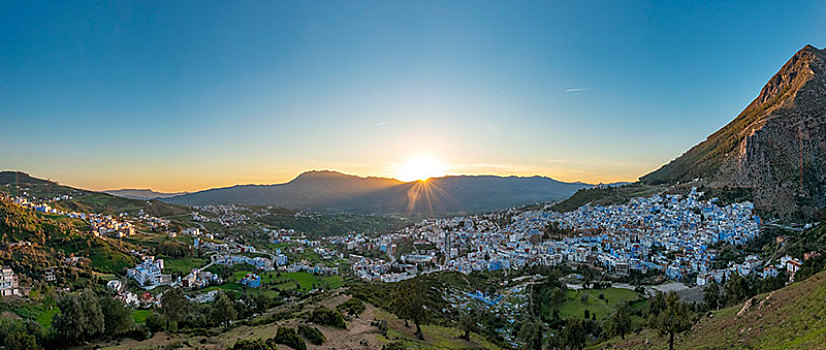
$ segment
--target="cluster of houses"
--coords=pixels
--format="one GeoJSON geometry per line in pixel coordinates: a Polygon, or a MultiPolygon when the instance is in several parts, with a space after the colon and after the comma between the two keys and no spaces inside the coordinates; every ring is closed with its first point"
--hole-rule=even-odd
{"type": "Polygon", "coordinates": [[[208,205],[204,206],[195,206],[200,211],[193,213],[193,220],[200,222],[211,222],[220,224],[223,226],[228,227],[247,222],[251,218],[240,212],[243,211],[249,210],[249,208],[235,205],[208,205]],[[204,212],[208,215],[203,215],[200,212],[204,212]]]}
{"type": "MultiPolygon", "coordinates": [[[[586,205],[568,213],[541,210],[425,220],[400,232],[373,238],[357,236],[341,238],[347,248],[372,247],[386,253],[387,259],[363,259],[352,265],[354,273],[364,279],[393,280],[412,276],[391,267],[395,263],[415,265],[414,273],[447,270],[469,273],[473,271],[519,268],[528,265],[589,264],[603,268],[612,274],[627,275],[632,269],[644,272],[655,269],[673,279],[680,279],[689,274],[711,274],[711,264],[717,253],[708,247],[722,241],[736,246],[743,245],[759,236],[761,221],[750,202],[735,203],[724,206],[717,205],[718,199],[702,200],[702,193],[693,188],[688,195],[670,194],[634,199],[625,204],[606,206],[586,205]],[[414,241],[414,253],[402,255],[398,260],[393,257],[398,241],[414,241]],[[573,236],[555,240],[547,238],[546,233],[551,226],[573,236]],[[505,225],[500,215],[508,215],[505,225]]],[[[744,263],[732,268],[744,272],[762,268],[760,260],[747,259],[744,263]]]]}
{"type": "Polygon", "coordinates": [[[96,235],[100,235],[118,238],[128,237],[135,234],[135,227],[129,222],[116,219],[110,216],[93,215],[89,215],[87,219],[96,235]]]}
{"type": "MultiPolygon", "coordinates": [[[[118,238],[128,237],[136,233],[135,227],[132,223],[125,219],[125,214],[121,214],[117,216],[96,214],[92,213],[83,213],[71,211],[66,211],[52,207],[45,202],[41,202],[31,201],[25,197],[17,196],[12,198],[14,203],[38,212],[65,216],[86,221],[90,224],[92,233],[96,236],[104,236],[118,238]]],[[[164,221],[168,224],[168,220],[156,218],[146,215],[141,215],[141,220],[152,225],[158,225],[164,221]]],[[[71,199],[71,196],[64,195],[52,199],[52,201],[71,199]]]]}
{"type": "Polygon", "coordinates": [[[257,269],[264,270],[272,270],[274,269],[272,260],[264,257],[252,257],[240,255],[219,254],[213,257],[213,262],[216,264],[230,265],[228,266],[239,264],[249,264],[257,269]]]}
{"type": "Polygon", "coordinates": [[[196,268],[197,269],[192,269],[190,273],[180,279],[179,285],[184,288],[192,288],[196,289],[203,288],[210,285],[219,285],[223,284],[223,279],[219,276],[208,271],[204,271],[196,268]]]}

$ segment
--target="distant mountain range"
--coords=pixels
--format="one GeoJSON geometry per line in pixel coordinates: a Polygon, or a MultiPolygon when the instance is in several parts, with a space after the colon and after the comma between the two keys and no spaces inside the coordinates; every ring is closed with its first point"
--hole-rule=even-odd
{"type": "Polygon", "coordinates": [[[748,105],[734,120],[682,155],[659,169],[640,178],[645,184],[672,184],[689,182],[695,179],[714,187],[738,187],[751,189],[756,206],[781,217],[799,213],[806,215],[826,205],[826,110],[826,51],[808,45],[799,51],[769,80],[755,100],[748,105]]]}
{"type": "Polygon", "coordinates": [[[149,189],[121,189],[117,190],[113,190],[103,191],[105,193],[124,198],[144,200],[165,198],[183,195],[190,193],[188,192],[180,192],[170,193],[156,192],[149,189]]]}
{"type": "Polygon", "coordinates": [[[589,184],[560,182],[547,177],[451,176],[432,178],[422,182],[403,182],[395,179],[374,177],[359,177],[332,171],[308,171],[288,183],[271,185],[244,185],[213,189],[160,199],[168,203],[190,205],[231,204],[269,205],[302,210],[381,214],[441,215],[455,213],[475,213],[502,209],[510,207],[565,199],[580,189],[593,187],[589,184]]]}

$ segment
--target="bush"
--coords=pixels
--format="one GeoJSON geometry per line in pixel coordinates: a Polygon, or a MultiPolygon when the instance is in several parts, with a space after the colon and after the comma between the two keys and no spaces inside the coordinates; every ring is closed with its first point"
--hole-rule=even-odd
{"type": "Polygon", "coordinates": [[[298,334],[304,337],[311,343],[317,345],[321,345],[327,340],[321,331],[315,327],[304,325],[299,325],[298,330],[298,334]]]}
{"type": "Polygon", "coordinates": [[[282,344],[289,346],[296,350],[306,350],[306,345],[304,341],[297,335],[295,329],[284,327],[279,327],[277,331],[276,335],[273,339],[275,343],[282,344]]]}
{"type": "Polygon", "coordinates": [[[313,323],[335,327],[335,328],[346,329],[346,324],[344,319],[340,312],[329,309],[325,307],[320,307],[313,310],[310,317],[309,321],[313,323]]]}
{"type": "Polygon", "coordinates": [[[365,306],[362,301],[356,298],[352,298],[347,301],[337,306],[336,309],[340,312],[349,315],[358,315],[365,311],[365,306]]]}
{"type": "Polygon", "coordinates": [[[160,315],[154,312],[153,312],[146,316],[145,324],[147,329],[154,333],[159,331],[164,328],[164,321],[160,315]]]}
{"type": "Polygon", "coordinates": [[[259,338],[252,340],[246,339],[240,340],[233,345],[232,350],[276,350],[277,348],[272,339],[265,341],[259,338]]]}

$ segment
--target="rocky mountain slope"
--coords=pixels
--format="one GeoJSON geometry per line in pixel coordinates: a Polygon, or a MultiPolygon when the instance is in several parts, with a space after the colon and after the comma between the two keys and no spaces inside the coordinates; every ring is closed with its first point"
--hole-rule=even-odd
{"type": "Polygon", "coordinates": [[[440,215],[450,213],[464,213],[481,212],[546,201],[560,200],[568,197],[580,189],[592,186],[580,183],[566,183],[543,177],[454,176],[432,178],[424,182],[402,182],[395,179],[353,176],[331,171],[314,171],[304,173],[288,183],[273,185],[246,185],[214,189],[163,199],[169,203],[192,205],[227,204],[273,205],[292,209],[377,214],[411,214],[440,215]]]}
{"type": "Polygon", "coordinates": [[[681,156],[657,170],[639,179],[646,184],[671,184],[699,179],[712,186],[734,186],[751,188],[758,207],[780,216],[786,216],[800,209],[805,213],[825,206],[824,185],[826,181],[826,50],[819,50],[811,46],[806,46],[794,55],[763,88],[760,93],[733,121],[681,156]]]}

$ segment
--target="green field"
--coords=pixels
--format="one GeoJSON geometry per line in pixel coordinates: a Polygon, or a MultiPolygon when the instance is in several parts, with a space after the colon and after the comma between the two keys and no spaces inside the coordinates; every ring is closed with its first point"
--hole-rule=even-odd
{"type": "Polygon", "coordinates": [[[618,288],[609,288],[605,289],[570,290],[566,292],[567,300],[559,306],[559,313],[562,318],[575,317],[583,317],[586,309],[591,313],[596,315],[597,319],[602,319],[607,317],[624,302],[631,303],[639,298],[636,292],[631,290],[618,288]],[[588,299],[584,304],[581,300],[583,294],[588,294],[588,299]],[[600,299],[599,294],[604,294],[605,299],[600,299]]]}
{"type": "Polygon", "coordinates": [[[210,261],[206,258],[198,258],[194,257],[186,258],[175,258],[163,257],[164,263],[164,273],[178,274],[182,275],[186,275],[190,273],[192,269],[201,267],[206,265],[210,261]]]}
{"type": "Polygon", "coordinates": [[[56,307],[50,307],[46,305],[38,304],[26,304],[13,310],[20,317],[33,320],[40,324],[44,327],[47,328],[51,327],[52,317],[60,310],[56,307]]]}
{"type": "MultiPolygon", "coordinates": [[[[285,272],[281,273],[279,278],[278,272],[272,271],[260,272],[262,286],[277,283],[278,289],[295,289],[296,281],[300,286],[302,291],[308,291],[313,289],[313,285],[323,284],[329,286],[329,288],[334,289],[341,287],[344,282],[342,276],[317,276],[313,274],[305,272],[285,272]]],[[[235,271],[232,276],[232,282],[236,282],[243,278],[248,273],[254,272],[250,270],[235,271]]]]}
{"type": "Polygon", "coordinates": [[[133,309],[132,312],[132,316],[136,324],[142,324],[146,322],[146,320],[147,316],[152,312],[148,310],[139,310],[133,309]]]}

